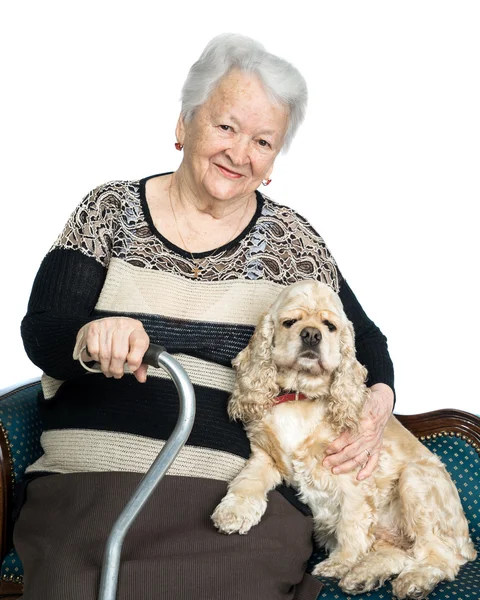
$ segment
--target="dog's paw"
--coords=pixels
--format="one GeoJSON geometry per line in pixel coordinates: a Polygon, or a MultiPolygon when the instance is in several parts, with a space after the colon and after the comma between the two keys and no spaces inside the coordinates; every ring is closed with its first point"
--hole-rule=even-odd
{"type": "Polygon", "coordinates": [[[242,534],[246,534],[254,525],[258,524],[266,509],[267,502],[264,498],[248,497],[241,497],[231,494],[227,494],[222,500],[213,513],[211,518],[216,528],[221,532],[227,534],[237,533],[242,534]]]}
{"type": "Polygon", "coordinates": [[[330,557],[316,565],[312,572],[313,575],[318,576],[340,579],[350,570],[351,564],[346,561],[341,560],[334,557],[330,557]]]}
{"type": "Polygon", "coordinates": [[[438,569],[430,567],[420,569],[416,569],[402,572],[392,583],[392,587],[393,595],[400,600],[408,598],[418,600],[426,598],[438,582],[445,578],[443,573],[438,569]]]}
{"type": "Polygon", "coordinates": [[[361,562],[353,567],[339,582],[339,586],[345,593],[353,595],[362,593],[366,593],[378,589],[383,586],[385,582],[390,576],[373,572],[370,564],[366,562],[361,562]]]}

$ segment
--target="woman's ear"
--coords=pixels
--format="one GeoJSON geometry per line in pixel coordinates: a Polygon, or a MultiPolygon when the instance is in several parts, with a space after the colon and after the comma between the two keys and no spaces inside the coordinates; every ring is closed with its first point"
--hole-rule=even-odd
{"type": "Polygon", "coordinates": [[[175,132],[176,136],[176,141],[183,145],[184,145],[185,141],[185,127],[184,118],[182,114],[180,114],[177,123],[175,132]]]}
{"type": "Polygon", "coordinates": [[[270,179],[273,172],[274,167],[273,163],[271,166],[265,174],[264,179],[266,179],[266,180],[270,179]]]}
{"type": "Polygon", "coordinates": [[[368,395],[368,390],[365,384],[367,370],[357,361],[355,351],[354,331],[351,323],[347,322],[340,334],[340,346],[341,362],[335,371],[330,389],[329,413],[332,423],[339,433],[347,429],[356,431],[364,403],[368,395]]]}
{"type": "Polygon", "coordinates": [[[274,337],[274,323],[271,315],[267,313],[262,316],[248,345],[231,363],[236,370],[236,378],[232,395],[229,402],[228,410],[230,417],[234,420],[239,420],[246,422],[261,418],[266,410],[272,406],[274,399],[279,394],[279,387],[276,382],[277,374],[277,369],[272,359],[272,349],[274,337]]]}

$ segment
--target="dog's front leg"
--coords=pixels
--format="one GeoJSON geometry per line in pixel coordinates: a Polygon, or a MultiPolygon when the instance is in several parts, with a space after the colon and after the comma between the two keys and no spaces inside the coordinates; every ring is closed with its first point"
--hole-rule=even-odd
{"type": "Polygon", "coordinates": [[[251,528],[259,522],[267,507],[267,493],[278,485],[281,481],[281,476],[273,461],[265,451],[257,447],[252,447],[252,454],[245,466],[239,474],[230,484],[227,493],[215,510],[212,517],[215,526],[222,532],[228,534],[235,533],[246,534],[251,528]]]}
{"type": "MultiPolygon", "coordinates": [[[[338,476],[339,490],[341,496],[337,522],[335,528],[336,547],[330,554],[329,558],[316,565],[313,574],[328,577],[341,578],[360,560],[369,552],[375,539],[374,532],[377,515],[373,495],[368,481],[360,483],[352,480],[349,474],[338,476]]],[[[321,507],[319,507],[318,514],[313,509],[314,527],[323,530],[325,525],[321,507]]]]}

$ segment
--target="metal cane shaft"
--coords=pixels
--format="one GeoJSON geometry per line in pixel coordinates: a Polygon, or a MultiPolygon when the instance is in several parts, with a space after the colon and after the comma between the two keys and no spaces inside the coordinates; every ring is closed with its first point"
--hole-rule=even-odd
{"type": "Polygon", "coordinates": [[[151,344],[145,356],[143,362],[156,367],[162,367],[169,373],[178,391],[180,401],[179,416],[174,430],[150,468],[142,479],[134,493],[115,523],[108,538],[104,554],[99,595],[99,600],[115,600],[118,581],[121,551],[124,539],[130,527],[187,440],[193,426],[195,415],[195,394],[191,383],[183,367],[161,347],[151,344]]]}

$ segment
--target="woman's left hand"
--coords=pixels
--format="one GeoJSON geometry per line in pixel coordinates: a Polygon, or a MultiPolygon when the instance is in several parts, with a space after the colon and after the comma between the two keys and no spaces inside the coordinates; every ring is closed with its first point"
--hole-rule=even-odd
{"type": "Polygon", "coordinates": [[[391,388],[385,384],[379,383],[371,386],[369,397],[364,406],[357,433],[353,434],[346,430],[330,444],[326,451],[327,456],[323,461],[323,466],[330,468],[334,474],[346,473],[361,467],[356,480],[362,480],[367,478],[372,474],[378,463],[380,451],[382,447],[384,429],[393,409],[394,396],[391,388]]]}

